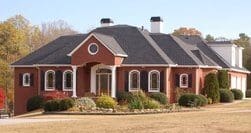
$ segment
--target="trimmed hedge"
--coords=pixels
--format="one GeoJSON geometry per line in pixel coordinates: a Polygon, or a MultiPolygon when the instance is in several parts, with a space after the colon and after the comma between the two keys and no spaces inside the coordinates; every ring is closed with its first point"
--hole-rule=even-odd
{"type": "Polygon", "coordinates": [[[166,95],[166,94],[159,92],[153,92],[155,93],[150,93],[149,97],[159,102],[159,103],[164,105],[168,103],[167,100],[168,102],[166,95]]]}
{"type": "Polygon", "coordinates": [[[206,75],[205,80],[204,94],[209,98],[211,98],[213,103],[215,103],[219,102],[220,98],[219,89],[219,85],[217,77],[215,73],[208,73],[210,74],[206,75]]]}
{"type": "Polygon", "coordinates": [[[232,92],[230,90],[226,89],[221,89],[219,90],[220,94],[220,102],[224,103],[228,103],[233,102],[234,98],[234,96],[232,92]]]}
{"type": "Polygon", "coordinates": [[[237,89],[231,89],[232,94],[233,93],[235,101],[236,100],[241,100],[243,98],[243,94],[241,90],[237,89]]]}
{"type": "Polygon", "coordinates": [[[48,111],[59,111],[60,110],[59,105],[60,107],[60,100],[50,100],[46,102],[45,101],[44,110],[45,111],[47,112],[48,111]]]}
{"type": "Polygon", "coordinates": [[[204,106],[208,104],[208,100],[204,95],[198,94],[200,95],[196,95],[200,98],[201,104],[200,102],[200,106],[204,106]]]}
{"type": "Polygon", "coordinates": [[[96,102],[96,106],[100,108],[110,108],[114,109],[117,104],[117,103],[112,97],[104,95],[103,95],[99,97],[96,102]]]}
{"type": "Polygon", "coordinates": [[[182,95],[181,95],[178,101],[179,105],[189,107],[194,107],[203,106],[207,104],[207,101],[205,97],[201,95],[197,95],[192,93],[186,93],[182,95]]]}
{"type": "Polygon", "coordinates": [[[59,105],[59,110],[62,111],[68,110],[68,109],[73,107],[74,106],[74,102],[71,98],[68,98],[60,100],[59,105]]]}
{"type": "Polygon", "coordinates": [[[69,98],[66,98],[61,100],[57,99],[46,101],[43,108],[44,108],[44,111],[63,111],[67,110],[72,107],[74,106],[74,102],[73,100],[69,98]]]}
{"type": "Polygon", "coordinates": [[[27,111],[32,111],[37,109],[42,108],[44,101],[42,96],[35,96],[30,98],[29,98],[27,102],[27,111]]]}

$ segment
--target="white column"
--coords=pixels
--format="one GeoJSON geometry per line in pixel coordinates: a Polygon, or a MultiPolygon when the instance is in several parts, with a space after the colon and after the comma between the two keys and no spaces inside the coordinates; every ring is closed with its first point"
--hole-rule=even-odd
{"type": "Polygon", "coordinates": [[[73,90],[72,97],[76,98],[77,96],[76,91],[77,77],[77,66],[72,66],[73,72],[73,90]]]}
{"type": "Polygon", "coordinates": [[[112,75],[111,88],[111,97],[115,98],[116,96],[116,66],[111,66],[112,75]]]}

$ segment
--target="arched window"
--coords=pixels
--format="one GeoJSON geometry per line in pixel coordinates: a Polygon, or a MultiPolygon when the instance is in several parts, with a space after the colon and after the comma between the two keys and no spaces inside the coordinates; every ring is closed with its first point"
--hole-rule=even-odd
{"type": "Polygon", "coordinates": [[[51,91],[55,90],[55,71],[51,70],[47,70],[49,71],[46,71],[45,76],[45,90],[47,91],[51,91]]]}
{"type": "Polygon", "coordinates": [[[66,70],[65,72],[64,70],[63,77],[63,91],[72,91],[73,79],[73,74],[71,70],[66,70]]]}
{"type": "Polygon", "coordinates": [[[129,72],[129,91],[135,91],[140,89],[140,72],[136,70],[133,70],[129,72]]]}
{"type": "Polygon", "coordinates": [[[155,70],[153,70],[149,72],[148,77],[148,91],[151,92],[159,92],[160,90],[160,75],[159,71],[155,70]]]}
{"type": "Polygon", "coordinates": [[[188,88],[188,74],[181,74],[180,77],[180,88],[188,88]]]}
{"type": "Polygon", "coordinates": [[[23,76],[23,86],[30,86],[30,74],[28,73],[24,73],[23,76]]]}

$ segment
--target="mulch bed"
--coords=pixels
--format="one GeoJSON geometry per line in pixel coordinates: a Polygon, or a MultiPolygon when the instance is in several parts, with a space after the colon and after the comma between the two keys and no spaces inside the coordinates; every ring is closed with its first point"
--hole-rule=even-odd
{"type": "Polygon", "coordinates": [[[130,112],[71,112],[67,111],[57,112],[43,112],[43,114],[50,115],[136,115],[153,114],[169,113],[182,112],[189,112],[198,111],[202,111],[202,109],[194,108],[184,108],[186,109],[174,110],[168,110],[152,111],[142,111],[138,110],[140,111],[130,112]]]}

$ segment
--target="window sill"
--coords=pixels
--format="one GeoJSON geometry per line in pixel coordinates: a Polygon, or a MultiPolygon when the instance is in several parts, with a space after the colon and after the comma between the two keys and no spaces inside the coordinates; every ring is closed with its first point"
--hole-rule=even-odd
{"type": "Polygon", "coordinates": [[[190,87],[187,86],[180,86],[180,88],[185,88],[183,89],[188,88],[190,87]]]}
{"type": "Polygon", "coordinates": [[[128,92],[133,92],[141,90],[138,88],[132,88],[128,90],[130,91],[128,92]]]}
{"type": "Polygon", "coordinates": [[[30,87],[30,85],[22,85],[22,87],[30,87]]]}
{"type": "Polygon", "coordinates": [[[160,90],[150,90],[152,89],[148,90],[148,92],[160,92],[160,90]]]}
{"type": "Polygon", "coordinates": [[[73,89],[63,89],[63,91],[73,91],[73,89]]]}
{"type": "Polygon", "coordinates": [[[45,88],[45,91],[55,91],[55,88],[49,89],[45,88]]]}

